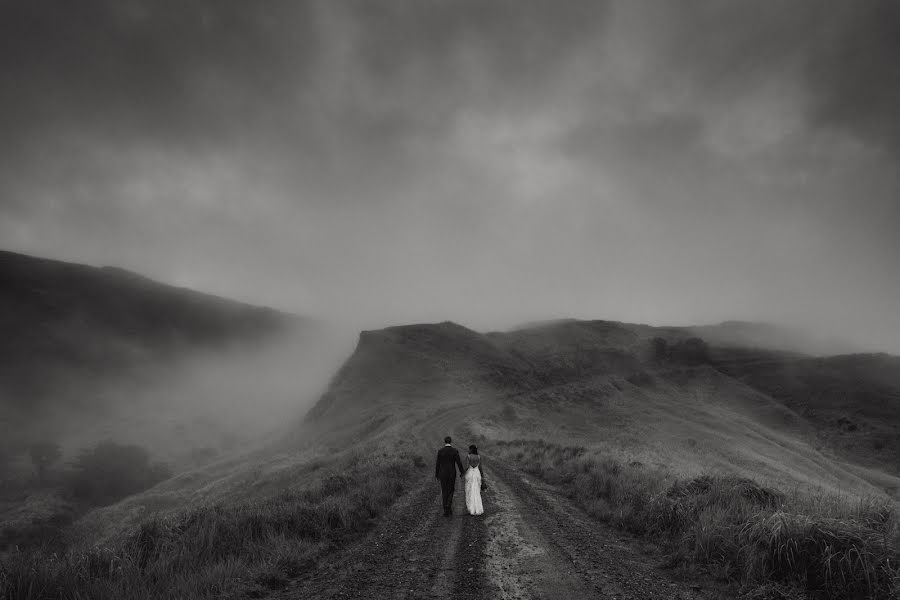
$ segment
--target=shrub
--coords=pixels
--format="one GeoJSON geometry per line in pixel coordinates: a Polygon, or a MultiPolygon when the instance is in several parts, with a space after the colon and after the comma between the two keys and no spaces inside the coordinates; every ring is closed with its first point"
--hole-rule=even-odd
{"type": "Polygon", "coordinates": [[[679,363],[690,365],[698,365],[709,361],[709,349],[708,345],[703,339],[696,337],[692,337],[675,343],[669,349],[668,355],[669,359],[679,363]]]}
{"type": "Polygon", "coordinates": [[[778,511],[770,514],[758,513],[753,515],[739,532],[739,540],[753,562],[749,565],[761,579],[796,583],[805,588],[823,592],[830,598],[894,597],[891,592],[898,591],[898,547],[885,536],[863,522],[778,511]]]}
{"type": "Polygon", "coordinates": [[[664,360],[668,357],[669,345],[667,340],[661,337],[655,337],[651,340],[651,344],[653,356],[658,362],[664,360]]]}
{"type": "Polygon", "coordinates": [[[106,505],[117,501],[129,495],[142,491],[171,476],[171,472],[165,465],[151,463],[149,455],[145,449],[135,445],[122,445],[107,440],[90,449],[82,450],[73,464],[75,471],[71,480],[71,490],[75,497],[95,505],[106,505]]]}

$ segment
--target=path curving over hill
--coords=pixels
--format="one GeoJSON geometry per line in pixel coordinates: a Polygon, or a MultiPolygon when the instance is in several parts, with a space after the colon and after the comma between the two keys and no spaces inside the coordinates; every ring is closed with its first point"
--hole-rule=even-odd
{"type": "MultiPolygon", "coordinates": [[[[778,353],[710,347],[687,330],[595,321],[572,321],[503,333],[481,334],[451,323],[403,326],[363,334],[356,349],[304,423],[308,431],[318,430],[328,449],[370,444],[437,440],[465,429],[468,435],[456,437],[490,440],[564,440],[650,465],[692,473],[706,469],[731,472],[778,483],[813,485],[828,489],[879,491],[856,472],[833,461],[832,448],[815,444],[825,430],[764,390],[764,384],[778,387],[792,368],[780,366],[770,380],[771,365],[797,365],[801,358],[778,353]]],[[[663,560],[654,545],[631,537],[592,519],[556,490],[525,475],[528,467],[485,455],[485,516],[464,516],[462,492],[457,492],[455,517],[446,520],[441,515],[438,484],[425,473],[364,540],[339,552],[282,591],[283,598],[472,598],[525,599],[534,598],[701,599],[734,597],[715,585],[677,580],[672,572],[657,567],[663,560]]],[[[865,376],[885,388],[885,407],[895,401],[893,382],[880,368],[865,376]]],[[[853,373],[872,366],[872,358],[852,359],[853,373]]],[[[886,474],[878,485],[886,489],[893,480],[886,474]]],[[[835,368],[846,374],[843,358],[835,368]]]]}
{"type": "Polygon", "coordinates": [[[464,514],[464,496],[458,489],[454,501],[454,515],[446,519],[441,513],[439,485],[430,478],[406,495],[366,538],[310,572],[308,576],[293,581],[278,597],[287,600],[357,598],[437,599],[474,599],[523,600],[538,598],[556,600],[586,598],[611,599],[704,599],[728,597],[712,589],[674,579],[671,573],[656,567],[660,559],[647,545],[589,518],[559,494],[521,474],[514,466],[487,458],[488,470],[485,474],[489,487],[484,496],[486,515],[474,517],[464,514]]]}

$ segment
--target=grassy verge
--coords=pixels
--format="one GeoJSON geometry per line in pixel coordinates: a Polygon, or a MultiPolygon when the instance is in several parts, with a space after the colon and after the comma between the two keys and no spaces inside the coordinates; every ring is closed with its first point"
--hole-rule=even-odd
{"type": "Polygon", "coordinates": [[[886,599],[900,596],[900,518],[896,506],[885,500],[826,497],[811,498],[800,494],[787,495],[744,478],[729,476],[706,476],[684,481],[671,479],[663,473],[640,465],[625,465],[613,459],[599,457],[580,447],[565,447],[538,441],[499,442],[495,454],[513,460],[528,473],[557,487],[592,516],[634,533],[662,543],[672,558],[673,565],[699,566],[740,585],[755,597],[788,597],[801,590],[829,599],[886,599]]]}
{"type": "Polygon", "coordinates": [[[198,508],[169,519],[149,521],[111,547],[59,554],[47,552],[14,552],[0,559],[0,598],[8,600],[72,599],[111,600],[218,597],[236,589],[277,589],[314,564],[317,558],[371,528],[374,519],[391,506],[415,478],[414,471],[425,466],[421,458],[408,453],[385,457],[353,459],[308,488],[249,504],[198,508]]]}

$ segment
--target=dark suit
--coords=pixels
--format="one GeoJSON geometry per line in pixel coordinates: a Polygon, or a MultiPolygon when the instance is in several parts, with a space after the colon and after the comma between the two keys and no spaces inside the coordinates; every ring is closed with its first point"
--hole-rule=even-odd
{"type": "Polygon", "coordinates": [[[445,514],[450,514],[452,507],[452,499],[455,488],[455,482],[458,468],[460,475],[464,474],[464,470],[459,452],[451,446],[446,445],[437,452],[435,475],[441,482],[442,496],[442,501],[445,514]]]}

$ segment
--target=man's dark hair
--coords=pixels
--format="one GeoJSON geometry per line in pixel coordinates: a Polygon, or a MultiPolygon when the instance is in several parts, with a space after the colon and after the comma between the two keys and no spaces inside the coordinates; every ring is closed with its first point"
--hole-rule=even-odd
{"type": "Polygon", "coordinates": [[[444,439],[444,443],[446,444],[450,444],[451,442],[451,438],[450,436],[446,436],[444,439]]]}
{"type": "Polygon", "coordinates": [[[478,450],[476,445],[473,444],[469,446],[469,450],[470,454],[477,455],[478,455],[478,450]]]}

